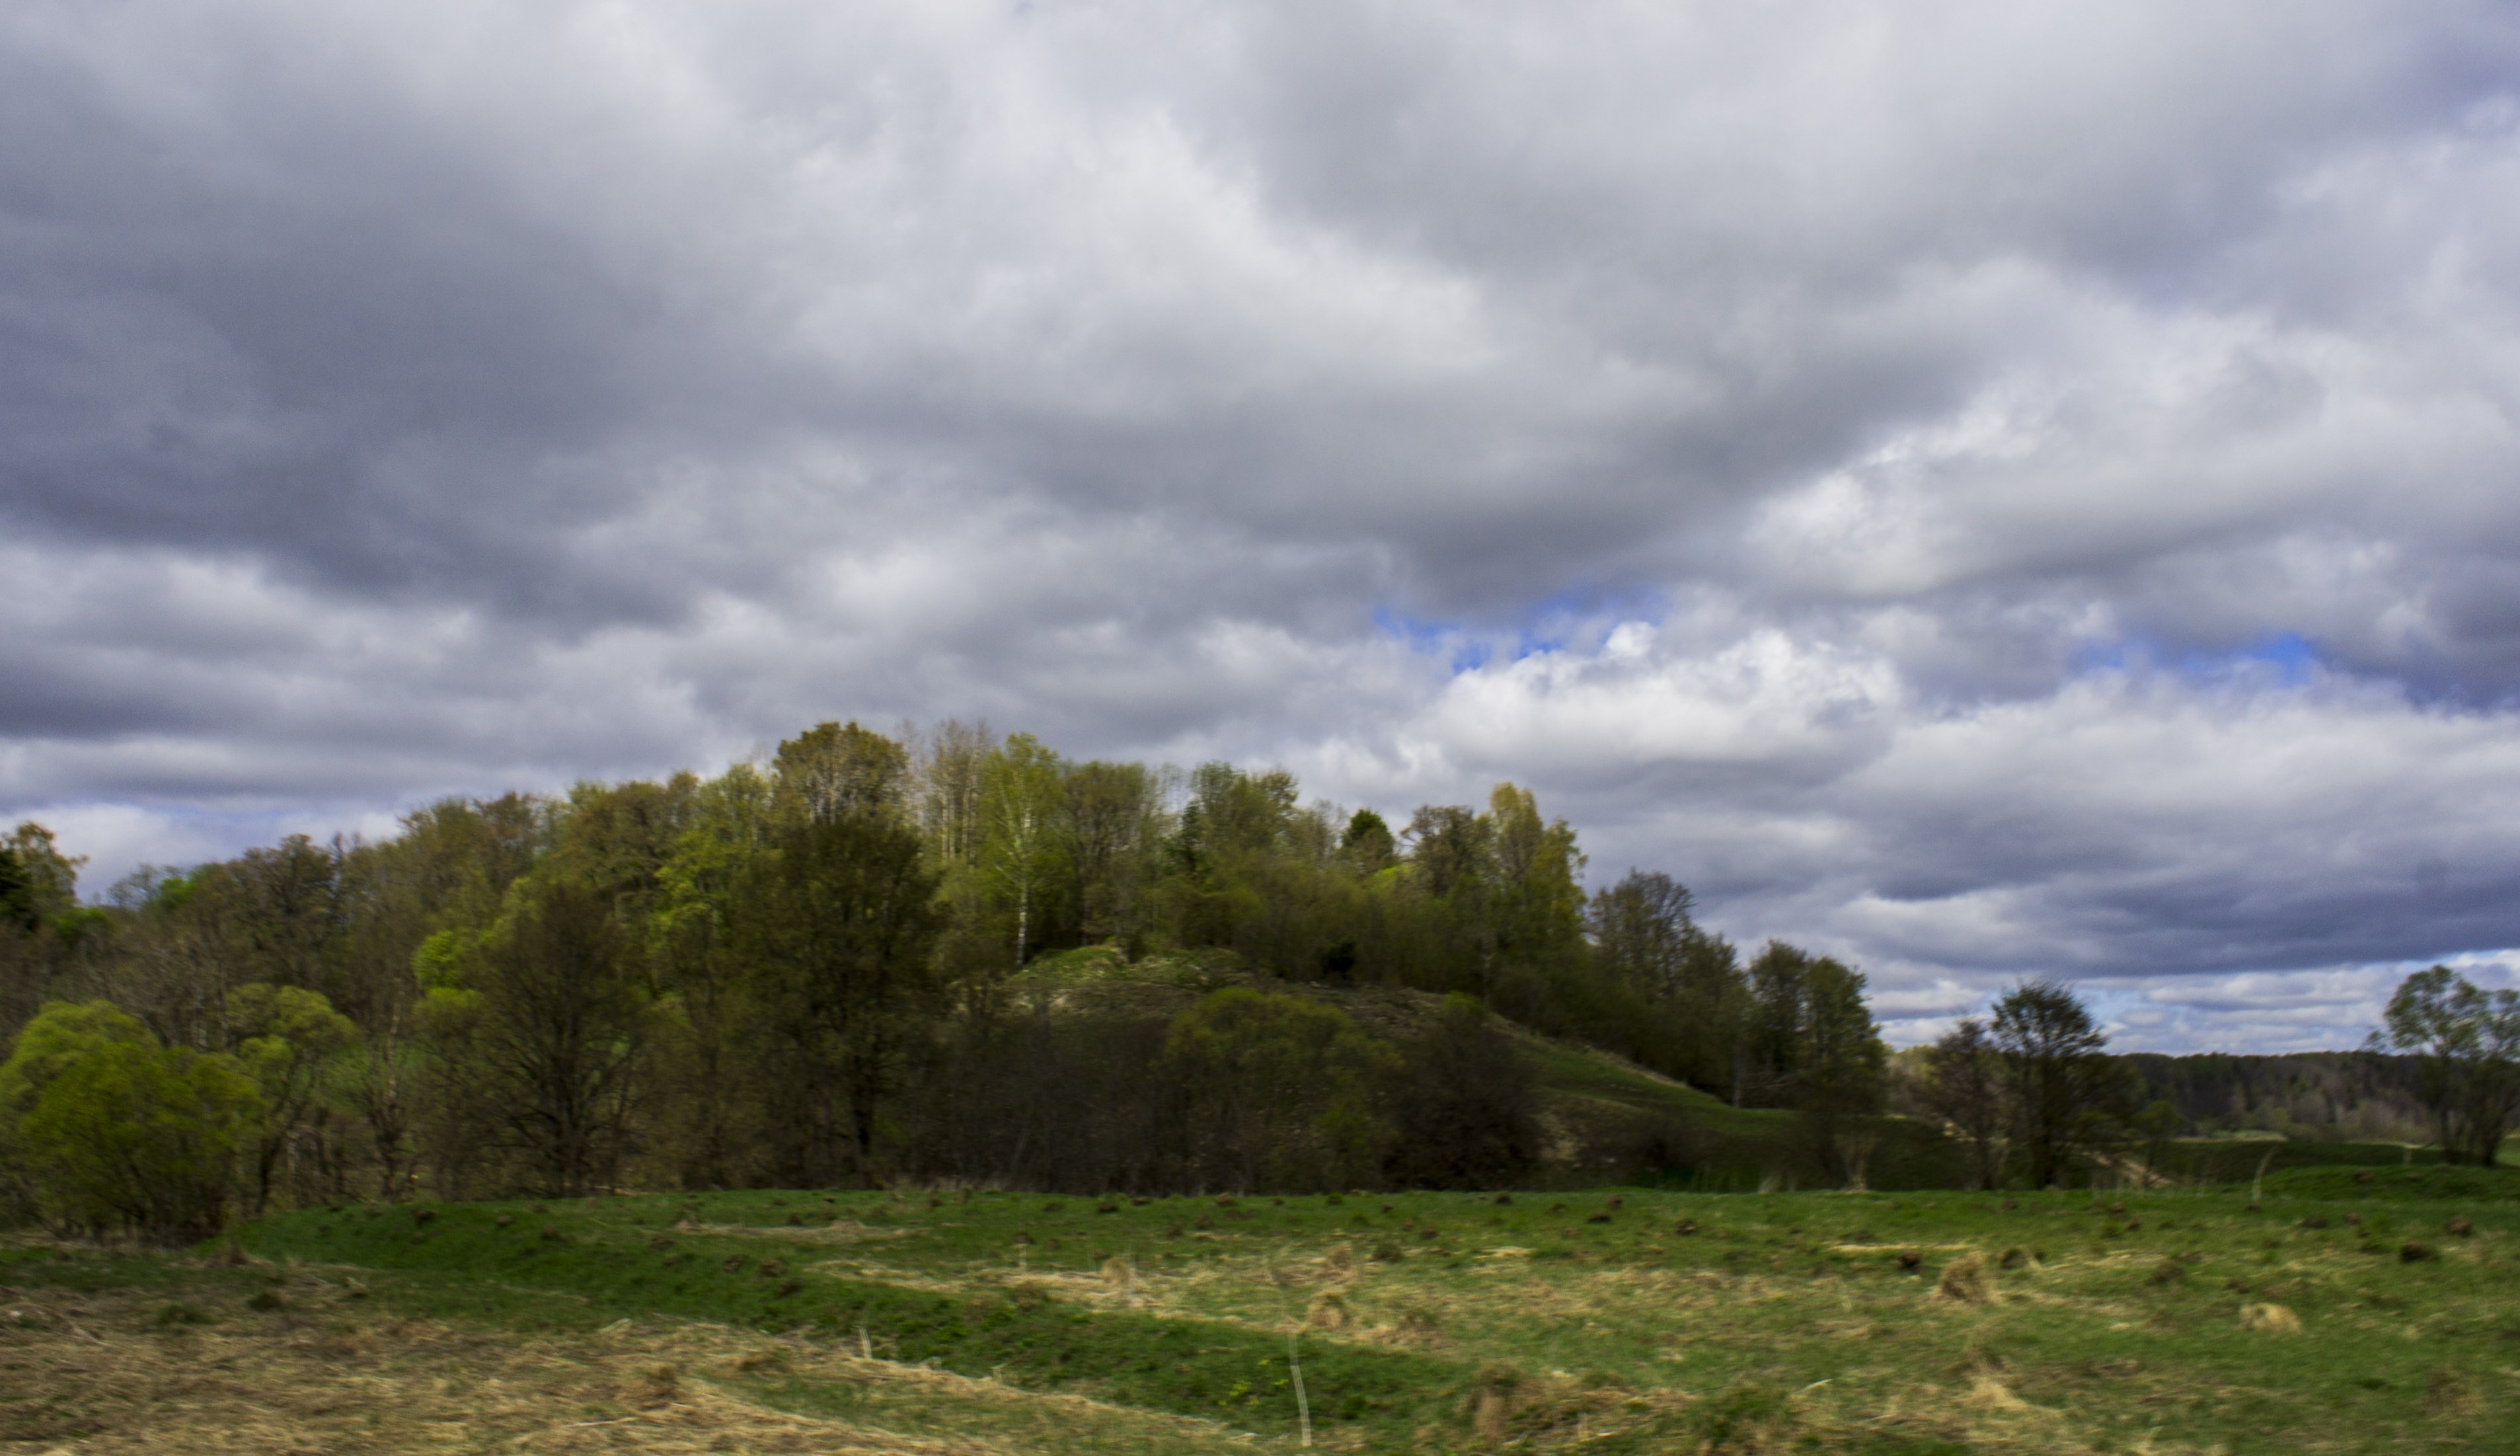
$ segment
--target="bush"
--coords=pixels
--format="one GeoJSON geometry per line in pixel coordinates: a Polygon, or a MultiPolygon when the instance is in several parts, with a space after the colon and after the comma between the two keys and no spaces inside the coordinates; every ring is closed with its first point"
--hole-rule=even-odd
{"type": "Polygon", "coordinates": [[[255,1128],[262,1107],[254,1084],[230,1058],[160,1046],[135,1020],[104,1003],[79,1006],[54,1002],[29,1023],[0,1074],[0,1112],[12,1150],[33,1183],[42,1211],[57,1225],[98,1234],[119,1227],[167,1244],[193,1243],[217,1231],[236,1181],[237,1156],[255,1128]]]}
{"type": "Polygon", "coordinates": [[[1535,1074],[1509,1035],[1495,1024],[1476,1000],[1458,994],[1446,998],[1441,1014],[1407,1049],[1394,1109],[1399,1135],[1390,1168],[1396,1181],[1404,1185],[1473,1189],[1514,1185],[1527,1177],[1540,1153],[1535,1074]]]}

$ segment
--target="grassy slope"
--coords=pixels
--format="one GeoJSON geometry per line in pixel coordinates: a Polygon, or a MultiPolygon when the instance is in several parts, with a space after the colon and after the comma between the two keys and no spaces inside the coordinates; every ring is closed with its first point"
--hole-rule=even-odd
{"type": "MultiPolygon", "coordinates": [[[[2114,1210],[2083,1196],[1674,1194],[1472,1196],[1121,1203],[983,1194],[967,1203],[877,1194],[742,1194],[608,1199],[536,1210],[519,1205],[290,1214],[247,1229],[245,1246],[264,1257],[366,1282],[374,1303],[439,1322],[555,1335],[662,1318],[785,1333],[800,1351],[868,1348],[896,1367],[923,1363],[1044,1398],[1090,1397],[1096,1410],[1192,1419],[1163,1439],[1223,1447],[1238,1431],[1290,1445],[1296,1418],[1284,1363],[1285,1332],[1338,1297],[1342,1327],[1304,1335],[1305,1377],[1323,1442],[1347,1449],[1465,1449],[1478,1383],[1510,1384],[1514,1438],[1609,1452],[1665,1450],[1754,1428],[1833,1450],[2110,1449],[2378,1452],[2437,1441],[2487,1442],[2519,1425],[2520,1175],[2442,1168],[2386,1187],[2318,1170],[2272,1175],[2255,1210],[2243,1192],[2122,1197],[2114,1210]],[[1939,1276],[1971,1255],[1998,1267],[1991,1302],[1938,1297],[1939,1276]],[[2298,1315],[2297,1335],[2243,1329],[2242,1305],[2273,1301],[2298,1315]]],[[[805,1414],[883,1416],[866,1381],[791,1371],[749,1380],[750,1395],[805,1414]]],[[[1144,1430],[1107,1433],[1020,1449],[1147,1449],[1144,1430]]]]}
{"type": "MultiPolygon", "coordinates": [[[[1676,1130],[1678,1161],[1661,1179],[1672,1186],[1724,1191],[1750,1191],[1773,1177],[1785,1186],[1808,1185],[1815,1177],[1791,1114],[1775,1110],[1734,1109],[1722,1100],[1581,1043],[1552,1039],[1514,1025],[1538,1074],[1545,1112],[1561,1149],[1585,1143],[1620,1144],[1657,1130],[1676,1130]]],[[[1015,992],[1068,1016],[1170,1016],[1221,985],[1243,985],[1315,999],[1340,1009],[1376,1036],[1404,1041],[1438,1012],[1441,996],[1394,986],[1349,987],[1275,980],[1239,970],[1231,958],[1152,957],[1131,965],[1106,948],[1092,947],[1038,962],[1014,982],[1015,992]]],[[[1894,1189],[1948,1185],[1961,1176],[1960,1154],[1935,1130],[1912,1118],[1864,1118],[1863,1128],[1875,1143],[1867,1174],[1871,1187],[1894,1189]]],[[[1624,1168],[1575,1166],[1568,1158],[1554,1171],[1561,1180],[1588,1184],[1624,1168]]]]}

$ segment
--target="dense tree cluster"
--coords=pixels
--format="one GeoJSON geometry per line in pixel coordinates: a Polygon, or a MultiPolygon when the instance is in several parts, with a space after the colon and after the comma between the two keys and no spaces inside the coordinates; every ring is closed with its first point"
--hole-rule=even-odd
{"type": "Polygon", "coordinates": [[[1687,889],[1642,872],[1588,896],[1575,833],[1509,783],[1480,806],[1423,805],[1404,822],[1301,800],[1291,776],[1210,763],[1190,771],[1064,758],[1032,738],[949,723],[897,737],[827,723],[727,772],[429,805],[382,842],[286,841],[185,873],[145,871],[82,907],[72,863],[28,825],[0,853],[0,1023],[15,1051],[0,1080],[0,1157],[12,1197],[66,1224],[194,1232],[215,1217],[213,1162],[248,1208],[276,1200],[655,1186],[820,1185],[904,1176],[1090,1190],[1510,1183],[1538,1156],[1531,1075],[1498,1019],[1591,1042],[1744,1105],[1797,1108],[1822,1160],[1861,1160],[1848,1131],[1880,1097],[1885,1059],[1854,970],[1777,942],[1747,960],[1694,923],[1687,889]],[[1026,974],[1081,949],[1239,969],[1238,983],[1153,1018],[1064,1013],[1026,974]],[[1451,999],[1408,1035],[1375,1036],[1305,987],[1402,986],[1451,999]],[[99,1125],[149,1125],[148,1107],[203,1129],[182,1147],[96,1137],[99,1125]]]}
{"type": "Polygon", "coordinates": [[[2058,1186],[2085,1167],[2121,1150],[2142,1118],[2134,1106],[2138,1086],[2126,1064],[2103,1054],[2106,1037],[2081,999],[2062,982],[2043,979],[2021,982],[1996,1001],[1987,1019],[1966,1018],[1923,1053],[1922,1101],[1967,1146],[1974,1186],[1992,1190],[2011,1179],[2035,1188],[2058,1186]]]}

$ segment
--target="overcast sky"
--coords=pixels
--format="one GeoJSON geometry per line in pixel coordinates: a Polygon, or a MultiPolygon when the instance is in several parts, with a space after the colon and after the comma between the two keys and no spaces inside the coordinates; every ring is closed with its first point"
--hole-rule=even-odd
{"type": "Polygon", "coordinates": [[[987,718],[1074,753],[1286,765],[1317,795],[1400,814],[1515,779],[1579,827],[1598,885],[1637,865],[1674,873],[1736,940],[1785,936],[1860,963],[1894,1040],[1914,1040],[2024,973],[2078,978],[2131,1047],[2280,1049],[2356,1043],[2405,966],[2448,958],[2509,984],[2520,911],[2520,11],[2498,4],[2164,3],[895,4],[11,0],[0,34],[0,810],[55,826],[97,890],[139,862],[191,863],[293,830],[380,832],[431,796],[717,766],[821,719],[987,718]]]}

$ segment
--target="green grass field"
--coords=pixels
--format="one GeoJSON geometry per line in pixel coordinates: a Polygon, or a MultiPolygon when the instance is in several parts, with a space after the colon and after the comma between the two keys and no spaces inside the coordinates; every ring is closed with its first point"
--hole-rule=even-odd
{"type": "MultiPolygon", "coordinates": [[[[2520,1420],[2520,1172],[2333,1166],[2272,1172],[2254,1209],[2246,1189],[2135,1195],[1550,1193],[1115,1201],[1005,1194],[754,1193],[302,1211],[242,1229],[250,1266],[27,1245],[0,1253],[0,1300],[32,1301],[33,1323],[0,1324],[0,1347],[88,1350],[41,1311],[65,1300],[120,1298],[122,1327],[99,1314],[94,1348],[191,1350],[205,1341],[368,1339],[390,1327],[452,1349],[559,1351],[535,1370],[601,1370],[617,1349],[647,1374],[571,1394],[573,1430],[628,1435],[691,1425],[704,1405],[790,1425],[670,1449],[909,1448],[942,1439],[972,1451],[1185,1452],[1296,1447],[1301,1435],[1287,1339],[1296,1341],[1316,1445],[1356,1450],[1820,1451],[2394,1451],[2416,1447],[2502,1449],[2520,1420]]],[[[22,1381],[0,1380],[0,1437],[38,1441],[72,1430],[22,1381]]],[[[543,1449],[485,1415],[440,1422],[408,1449],[543,1449]]],[[[62,1449],[125,1450],[101,1415],[99,1429],[62,1449]]]]}

